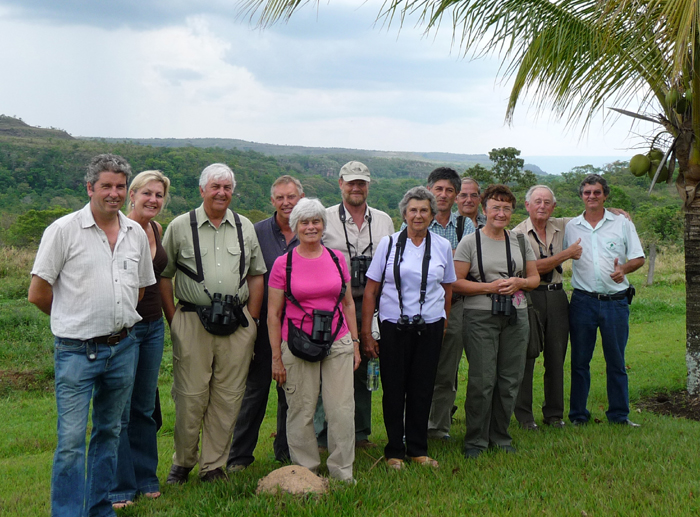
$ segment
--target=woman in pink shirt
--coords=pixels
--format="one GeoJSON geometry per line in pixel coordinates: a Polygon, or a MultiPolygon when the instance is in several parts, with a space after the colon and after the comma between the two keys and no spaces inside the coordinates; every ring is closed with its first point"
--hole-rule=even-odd
{"type": "Polygon", "coordinates": [[[287,422],[287,435],[291,459],[295,463],[316,472],[321,463],[313,426],[313,417],[319,392],[322,396],[328,421],[329,453],[327,465],[331,477],[344,481],[353,482],[354,442],[354,410],[353,371],[360,365],[359,342],[347,263],[342,253],[327,249],[320,243],[326,224],[326,210],[317,199],[303,198],[294,208],[290,217],[290,225],[298,236],[299,246],[276,260],[269,277],[268,329],[272,352],[272,376],[285,391],[288,405],[287,422]]]}

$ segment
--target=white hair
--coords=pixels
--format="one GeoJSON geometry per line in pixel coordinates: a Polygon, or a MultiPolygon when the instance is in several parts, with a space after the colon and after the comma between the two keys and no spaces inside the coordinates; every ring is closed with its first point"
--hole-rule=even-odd
{"type": "Polygon", "coordinates": [[[209,182],[209,181],[214,180],[230,179],[232,183],[232,190],[235,190],[236,183],[233,171],[225,164],[221,163],[215,163],[206,167],[202,172],[200,176],[199,183],[200,188],[204,189],[209,182]]]}
{"type": "Polygon", "coordinates": [[[302,198],[294,207],[290,216],[290,227],[296,234],[298,222],[315,218],[322,218],[324,230],[325,230],[327,221],[326,214],[326,210],[321,202],[315,198],[302,198]]]}

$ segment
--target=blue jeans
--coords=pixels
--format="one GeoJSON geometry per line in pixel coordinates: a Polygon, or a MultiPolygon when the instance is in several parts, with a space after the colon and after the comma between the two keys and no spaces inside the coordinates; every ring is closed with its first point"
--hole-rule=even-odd
{"type": "Polygon", "coordinates": [[[603,350],[606,363],[608,407],[606,415],[609,422],[620,423],[625,422],[629,413],[628,379],[625,364],[625,350],[629,333],[629,307],[627,299],[619,300],[602,301],[574,291],[571,300],[569,311],[571,350],[571,383],[569,419],[573,422],[587,422],[591,416],[586,407],[590,386],[590,363],[594,351],[598,329],[600,329],[603,350]]]}
{"type": "Polygon", "coordinates": [[[131,391],[135,370],[135,354],[134,337],[132,333],[115,346],[96,345],[91,341],[55,338],[55,391],[58,417],[57,426],[58,441],[53,463],[51,481],[51,509],[53,517],[109,516],[114,515],[108,495],[115,474],[120,428],[120,419],[131,391]],[[93,404],[92,419],[92,429],[86,458],[86,447],[85,438],[91,399],[93,404]],[[87,356],[94,352],[97,358],[91,361],[87,356]]]}
{"type": "Polygon", "coordinates": [[[127,403],[122,415],[116,476],[109,497],[112,502],[123,501],[133,501],[137,494],[159,492],[159,484],[156,472],[158,462],[157,439],[157,426],[153,416],[158,379],[164,344],[164,323],[162,318],[152,322],[138,322],[132,330],[136,344],[136,371],[131,398],[127,403]]]}

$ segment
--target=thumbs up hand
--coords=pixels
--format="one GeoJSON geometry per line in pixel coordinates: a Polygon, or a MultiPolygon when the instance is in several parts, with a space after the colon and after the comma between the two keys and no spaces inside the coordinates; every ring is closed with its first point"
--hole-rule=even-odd
{"type": "Polygon", "coordinates": [[[617,283],[622,283],[625,277],[625,274],[622,267],[619,263],[619,259],[615,257],[614,262],[614,272],[610,275],[613,281],[617,283]]]}

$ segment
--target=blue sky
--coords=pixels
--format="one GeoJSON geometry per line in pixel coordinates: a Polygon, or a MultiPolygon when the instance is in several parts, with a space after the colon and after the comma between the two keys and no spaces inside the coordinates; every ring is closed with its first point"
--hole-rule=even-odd
{"type": "MultiPolygon", "coordinates": [[[[630,123],[622,118],[612,125],[598,118],[583,137],[579,128],[568,129],[547,113],[536,115],[526,102],[517,109],[513,126],[504,125],[504,117],[509,89],[497,76],[497,60],[468,60],[452,42],[450,26],[427,36],[410,19],[401,30],[375,22],[381,3],[344,0],[302,8],[288,21],[263,30],[239,15],[239,3],[222,0],[130,0],[117,2],[105,0],[0,0],[0,66],[6,75],[0,83],[0,113],[18,116],[32,125],[61,127],[75,136],[188,138],[197,137],[237,138],[265,143],[405,151],[436,151],[475,154],[486,153],[494,147],[515,146],[525,156],[565,156],[590,157],[588,162],[599,166],[610,157],[630,157],[641,141],[630,137],[630,123]]],[[[650,128],[634,126],[634,133],[645,133],[650,128]]]]}

